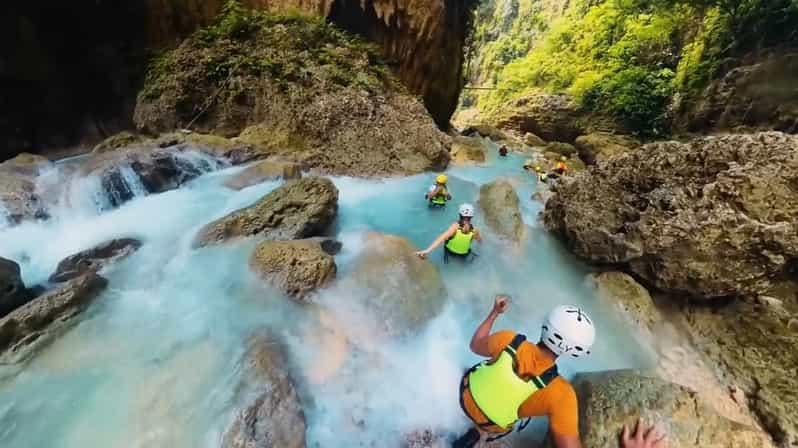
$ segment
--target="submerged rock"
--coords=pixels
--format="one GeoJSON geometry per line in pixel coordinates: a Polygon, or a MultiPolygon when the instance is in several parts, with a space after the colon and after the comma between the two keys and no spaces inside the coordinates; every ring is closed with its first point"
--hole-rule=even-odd
{"type": "Polygon", "coordinates": [[[288,180],[301,178],[301,165],[288,161],[270,159],[259,162],[253,165],[226,181],[224,185],[232,189],[240,190],[249,186],[264,182],[270,180],[284,179],[288,180]]]}
{"type": "Polygon", "coordinates": [[[667,434],[668,446],[672,448],[702,447],[713,448],[744,447],[773,447],[766,434],[754,428],[742,425],[719,416],[687,389],[658,379],[649,373],[626,370],[578,374],[573,383],[578,396],[580,436],[584,447],[613,447],[618,445],[619,434],[624,424],[633,427],[638,417],[641,416],[652,423],[660,423],[667,434]]]}
{"type": "Polygon", "coordinates": [[[90,249],[78,253],[66,258],[59,263],[54,273],[50,276],[49,281],[55,283],[64,282],[83,275],[89,272],[97,272],[109,264],[126,257],[139,249],[142,245],[141,241],[130,238],[122,238],[108,241],[90,249]]]}
{"type": "Polygon", "coordinates": [[[451,149],[452,161],[456,163],[484,163],[486,160],[486,146],[482,139],[477,137],[461,137],[454,137],[451,149]]]}
{"type": "Polygon", "coordinates": [[[259,243],[250,258],[250,267],[263,279],[289,296],[300,301],[316,290],[325,287],[335,279],[337,268],[334,258],[324,248],[337,245],[334,240],[323,241],[319,239],[290,241],[266,241],[259,243]]]}
{"type": "Polygon", "coordinates": [[[23,361],[63,332],[74,320],[99,294],[107,285],[106,279],[92,272],[72,280],[65,284],[34,299],[0,319],[0,364],[9,364],[23,361]]]}
{"type": "Polygon", "coordinates": [[[501,236],[512,241],[518,242],[523,238],[524,232],[524,226],[521,215],[519,205],[519,200],[515,190],[510,182],[506,180],[497,180],[481,187],[480,191],[479,204],[485,214],[485,221],[492,230],[501,236]]]}
{"type": "Polygon", "coordinates": [[[306,427],[304,413],[292,379],[288,372],[288,361],[285,356],[285,350],[280,341],[272,335],[264,335],[254,339],[245,358],[244,377],[244,388],[253,389],[257,397],[236,419],[223,437],[222,448],[306,448],[305,433],[306,427]]]}
{"type": "Polygon", "coordinates": [[[390,335],[404,334],[418,329],[441,312],[445,301],[445,286],[435,265],[419,259],[415,254],[418,249],[408,240],[399,236],[369,233],[364,236],[364,248],[356,260],[354,270],[349,278],[344,279],[342,287],[344,291],[354,291],[365,300],[364,305],[371,311],[374,319],[384,332],[390,335]]]}
{"type": "Polygon", "coordinates": [[[578,137],[575,142],[576,147],[580,158],[586,165],[593,165],[598,162],[606,160],[611,157],[630,151],[633,147],[640,146],[638,142],[629,137],[625,136],[601,132],[598,132],[578,137]]]}
{"type": "Polygon", "coordinates": [[[20,267],[16,262],[0,257],[0,318],[4,317],[15,309],[23,305],[29,300],[29,296],[26,291],[25,286],[22,280],[20,267]]]}
{"type": "Polygon", "coordinates": [[[338,190],[330,180],[322,177],[308,177],[302,179],[289,181],[271,192],[250,206],[232,213],[203,227],[195,238],[193,247],[201,247],[213,244],[219,244],[234,238],[257,235],[274,240],[288,240],[323,235],[334,221],[337,213],[338,190]]]}
{"type": "Polygon", "coordinates": [[[798,171],[798,137],[779,133],[750,134],[700,138],[689,143],[666,142],[650,144],[600,163],[588,172],[556,187],[556,194],[546,204],[544,219],[547,228],[566,240],[572,251],[590,261],[624,266],[659,289],[707,299],[737,295],[766,293],[774,284],[789,278],[798,258],[798,197],[794,184],[798,171]]]}
{"type": "Polygon", "coordinates": [[[432,431],[427,429],[428,430],[419,430],[405,435],[400,446],[402,448],[442,448],[447,446],[445,437],[432,431]]]}

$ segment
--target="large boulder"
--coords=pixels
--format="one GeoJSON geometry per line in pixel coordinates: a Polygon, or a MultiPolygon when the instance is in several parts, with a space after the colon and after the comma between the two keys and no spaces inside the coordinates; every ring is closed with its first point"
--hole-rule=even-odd
{"type": "Polygon", "coordinates": [[[10,364],[20,362],[32,356],[34,352],[50,342],[68,328],[79,314],[106,288],[107,280],[92,272],[67,282],[58,288],[39,296],[0,319],[0,364],[10,364]]]}
{"type": "Polygon", "coordinates": [[[271,334],[254,337],[244,361],[243,388],[249,392],[253,392],[257,397],[236,419],[223,437],[222,448],[305,448],[305,417],[294,383],[288,371],[288,362],[282,342],[271,334]]]}
{"type": "Polygon", "coordinates": [[[484,213],[485,221],[492,230],[501,236],[515,242],[519,242],[524,237],[524,226],[520,211],[517,193],[510,182],[502,179],[483,185],[480,190],[479,204],[484,213]]]}
{"type": "Polygon", "coordinates": [[[201,247],[213,244],[219,244],[234,238],[257,235],[274,240],[289,240],[322,235],[327,231],[337,215],[338,190],[329,179],[320,177],[308,177],[302,179],[289,181],[266,195],[249,207],[238,210],[203,227],[195,238],[193,247],[201,247]]]}
{"type": "Polygon", "coordinates": [[[143,136],[127,131],[123,131],[116,134],[109,136],[92,148],[92,153],[102,153],[114,151],[118,149],[147,142],[149,139],[143,136]]]}
{"type": "Polygon", "coordinates": [[[21,271],[19,265],[13,261],[0,257],[0,318],[4,317],[15,309],[25,304],[29,298],[21,277],[21,271]]]}
{"type": "Polygon", "coordinates": [[[798,132],[798,81],[795,76],[798,71],[798,53],[776,52],[764,58],[749,62],[745,65],[730,70],[722,77],[711,82],[696,100],[687,104],[678,120],[680,127],[695,132],[705,132],[711,130],[728,130],[742,127],[769,130],[777,130],[792,133],[798,132]]]}
{"type": "Polygon", "coordinates": [[[798,256],[798,194],[794,186],[798,173],[798,137],[775,132],[747,135],[731,135],[701,138],[688,143],[666,142],[649,144],[598,164],[591,170],[555,187],[556,193],[546,204],[544,220],[546,226],[565,240],[572,251],[589,261],[623,266],[659,289],[700,298],[717,298],[747,294],[758,295],[791,278],[798,256]]]}
{"type": "Polygon", "coordinates": [[[630,137],[608,133],[601,132],[597,132],[578,137],[575,142],[579,156],[584,163],[588,165],[593,165],[616,155],[624,153],[640,144],[630,137]]]}
{"type": "Polygon", "coordinates": [[[795,369],[798,364],[798,334],[789,328],[789,319],[795,314],[788,308],[762,306],[752,301],[737,300],[730,305],[719,309],[708,309],[704,307],[690,307],[684,311],[685,325],[698,348],[722,371],[726,380],[744,392],[748,404],[763,426],[780,446],[790,447],[798,445],[798,415],[795,411],[798,400],[798,379],[795,369]]]}
{"type": "Polygon", "coordinates": [[[266,241],[259,243],[250,258],[250,267],[266,282],[279,289],[292,298],[301,301],[317,289],[327,286],[336,276],[337,268],[334,257],[324,249],[337,246],[333,240],[326,241],[319,239],[308,239],[291,241],[266,241]]]}
{"type": "Polygon", "coordinates": [[[546,141],[541,138],[535,134],[527,131],[524,135],[523,140],[524,144],[533,147],[543,147],[546,145],[546,141]]]}
{"type": "Polygon", "coordinates": [[[470,137],[487,137],[494,141],[506,140],[509,135],[493,126],[485,124],[478,124],[466,127],[461,133],[462,135],[470,137]]]}
{"type": "Polygon", "coordinates": [[[188,127],[200,132],[232,137],[239,135],[249,126],[258,125],[260,135],[266,131],[277,136],[291,136],[285,139],[290,145],[269,145],[275,154],[290,154],[305,166],[323,174],[378,176],[417,173],[445,168],[449,160],[449,137],[440,131],[418,98],[410,94],[381,61],[377,51],[357,38],[341,32],[323,20],[301,16],[258,16],[250,17],[248,32],[231,37],[219,32],[197,33],[166,54],[152,67],[136,104],[134,120],[140,131],[158,133],[188,127]]]}
{"type": "Polygon", "coordinates": [[[588,282],[593,287],[597,297],[604,302],[604,306],[615,309],[619,315],[632,324],[640,331],[649,333],[658,323],[662,322],[663,318],[656,306],[648,290],[637,282],[634,278],[625,273],[614,271],[591,274],[588,277],[588,282]]]}
{"type": "Polygon", "coordinates": [[[52,167],[53,163],[45,157],[40,155],[23,152],[8,160],[0,164],[0,172],[9,174],[13,174],[30,177],[37,177],[42,171],[52,167]]]}
{"type": "Polygon", "coordinates": [[[452,161],[459,164],[476,163],[484,163],[486,160],[486,145],[482,139],[478,137],[468,137],[458,136],[453,139],[451,150],[452,161]]]}
{"type": "Polygon", "coordinates": [[[364,236],[364,248],[354,263],[354,269],[350,276],[344,279],[341,285],[344,291],[353,291],[371,313],[383,332],[394,335],[403,334],[418,330],[421,326],[441,312],[445,301],[445,288],[440,275],[434,264],[419,259],[415,254],[418,249],[408,240],[398,236],[369,233],[364,236]]]}
{"type": "Polygon", "coordinates": [[[141,241],[131,238],[121,238],[108,241],[91,248],[68,257],[57,264],[56,271],[50,276],[49,281],[55,283],[64,282],[83,275],[89,272],[97,272],[106,266],[114,262],[130,255],[139,249],[142,245],[141,241]]]}
{"type": "Polygon", "coordinates": [[[265,181],[283,179],[289,180],[301,178],[302,172],[301,165],[294,162],[274,159],[269,159],[257,163],[249,167],[226,181],[224,185],[229,188],[239,190],[265,181]]]}
{"type": "Polygon", "coordinates": [[[569,157],[577,153],[577,150],[575,146],[571,144],[557,141],[553,141],[548,143],[544,148],[546,152],[554,153],[563,156],[569,157]]]}
{"type": "Polygon", "coordinates": [[[623,370],[615,371],[577,374],[573,384],[578,396],[580,436],[584,447],[613,447],[618,445],[619,432],[624,425],[633,426],[639,416],[660,424],[667,434],[668,446],[672,448],[702,447],[713,448],[743,447],[749,448],[774,446],[767,435],[760,430],[731,421],[719,416],[693,393],[685,388],[660,380],[650,373],[623,370]]]}
{"type": "Polygon", "coordinates": [[[47,212],[46,207],[39,194],[36,187],[35,178],[20,174],[0,170],[0,222],[5,221],[10,224],[17,224],[24,220],[37,219],[45,219],[49,216],[47,212]]]}
{"type": "Polygon", "coordinates": [[[577,102],[570,97],[562,95],[535,94],[520,99],[506,110],[506,116],[499,120],[499,127],[512,129],[522,135],[528,132],[532,133],[547,141],[556,141],[571,142],[583,132],[578,122],[583,115],[580,111],[577,102]]]}

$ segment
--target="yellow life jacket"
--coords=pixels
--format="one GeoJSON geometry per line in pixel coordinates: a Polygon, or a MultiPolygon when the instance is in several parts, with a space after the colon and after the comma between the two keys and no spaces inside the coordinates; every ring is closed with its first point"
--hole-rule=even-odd
{"type": "Polygon", "coordinates": [[[446,205],[447,201],[448,190],[446,186],[442,186],[441,189],[441,193],[435,196],[431,197],[430,202],[431,202],[436,205],[446,205]]]}
{"type": "Polygon", "coordinates": [[[458,255],[466,255],[470,252],[471,244],[476,229],[472,225],[470,232],[466,233],[462,232],[462,225],[460,225],[453,236],[447,241],[445,247],[451,252],[458,255]]]}
{"type": "Polygon", "coordinates": [[[513,340],[502,352],[495,361],[486,361],[475,366],[470,372],[468,386],[475,403],[491,423],[505,429],[510,428],[519,418],[518,411],[522,404],[532,395],[545,387],[558,376],[556,365],[546,371],[543,375],[526,380],[520,377],[517,371],[517,364],[516,353],[518,348],[527,338],[519,333],[513,340]]]}

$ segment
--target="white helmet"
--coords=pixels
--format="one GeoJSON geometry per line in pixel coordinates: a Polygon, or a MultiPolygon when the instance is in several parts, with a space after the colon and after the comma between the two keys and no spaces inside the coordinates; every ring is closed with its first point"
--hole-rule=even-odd
{"type": "Polygon", "coordinates": [[[459,213],[462,217],[466,217],[470,218],[474,216],[474,209],[473,205],[467,203],[463,203],[459,208],[459,213]]]}
{"type": "Polygon", "coordinates": [[[574,306],[566,305],[555,308],[547,315],[543,323],[541,339],[544,344],[558,356],[567,354],[575,358],[579,358],[590,354],[590,349],[595,340],[595,328],[591,319],[583,310],[574,306]]]}

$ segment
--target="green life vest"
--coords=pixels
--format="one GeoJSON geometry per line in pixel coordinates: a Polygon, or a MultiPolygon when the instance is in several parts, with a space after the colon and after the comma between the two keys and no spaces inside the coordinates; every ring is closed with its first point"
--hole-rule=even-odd
{"type": "Polygon", "coordinates": [[[438,205],[446,205],[447,201],[447,197],[448,191],[445,185],[442,189],[441,193],[431,198],[430,200],[433,204],[438,205]]]}
{"type": "Polygon", "coordinates": [[[540,181],[545,183],[547,180],[547,176],[544,172],[543,174],[539,174],[539,179],[540,181]]]}
{"type": "Polygon", "coordinates": [[[466,255],[470,252],[471,242],[474,236],[475,229],[472,225],[471,231],[465,234],[462,230],[462,226],[459,226],[455,233],[447,242],[445,246],[452,253],[459,255],[466,255]]]}
{"type": "Polygon", "coordinates": [[[516,353],[518,348],[527,338],[519,333],[514,339],[502,352],[494,362],[486,361],[474,367],[469,376],[469,389],[476,404],[490,422],[504,429],[510,428],[519,418],[518,411],[521,405],[531,396],[538,391],[546,387],[558,374],[556,364],[539,377],[533,377],[528,381],[521,378],[517,372],[517,366],[516,353]]]}

